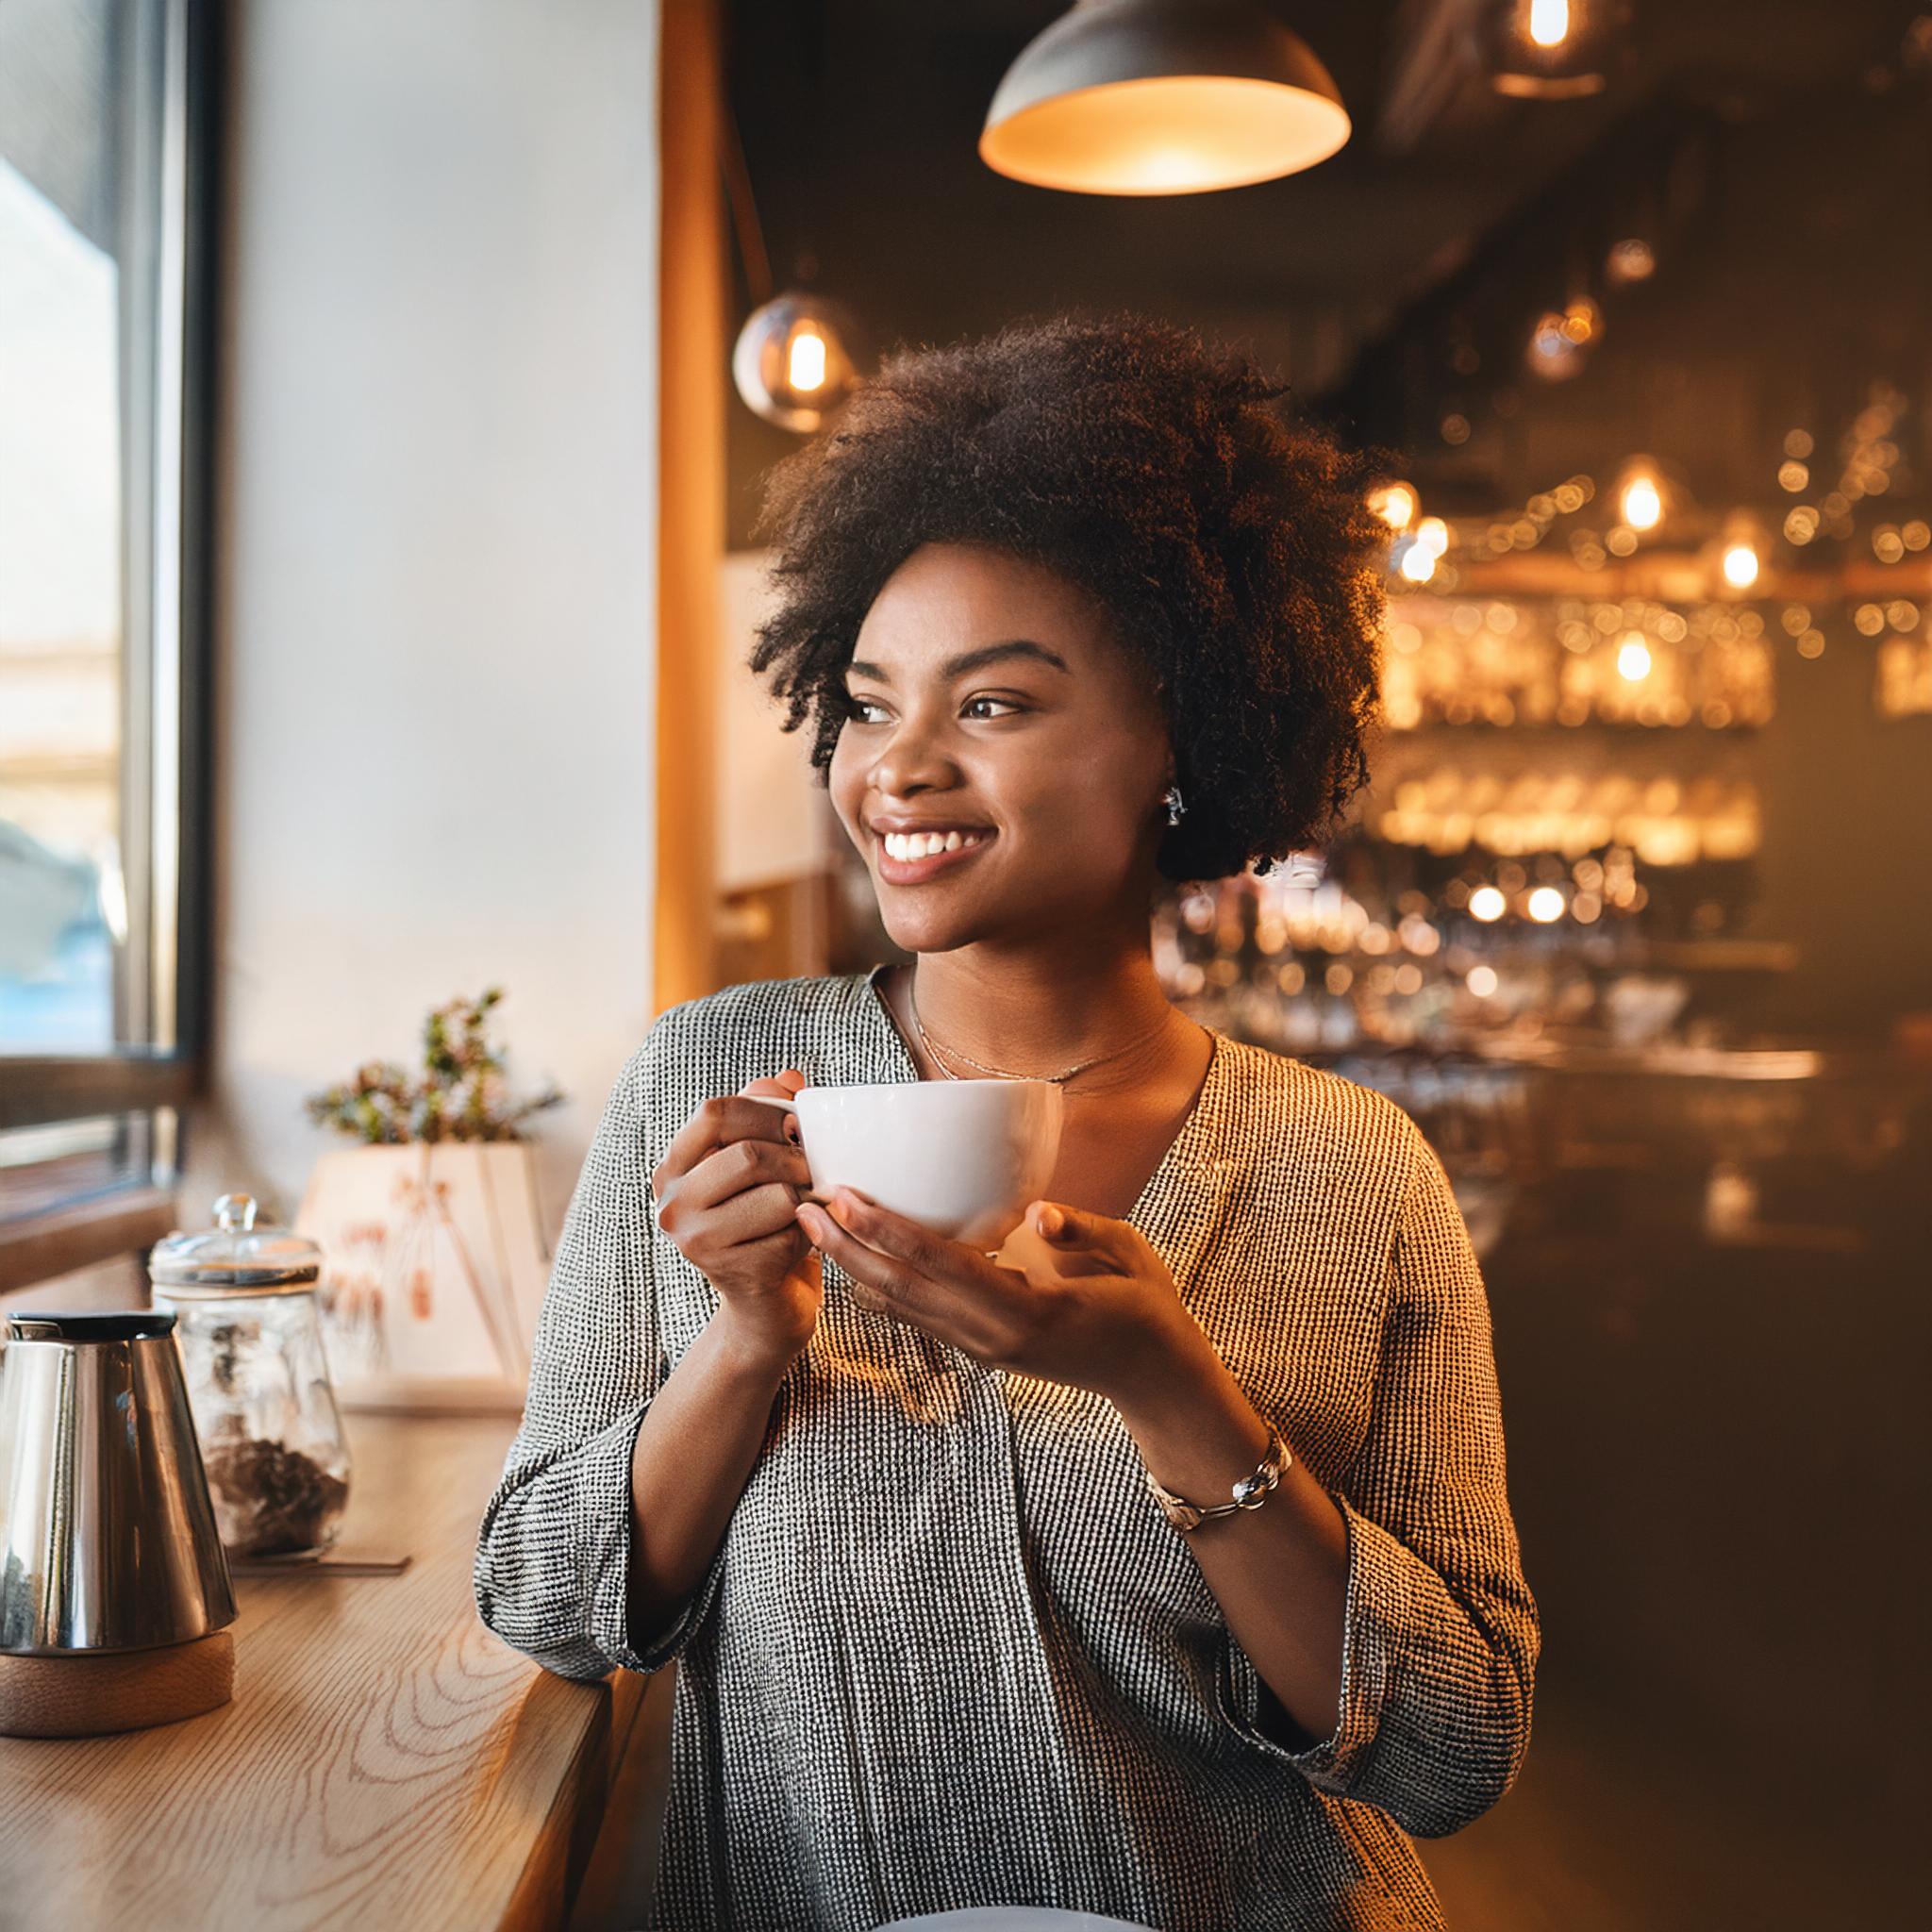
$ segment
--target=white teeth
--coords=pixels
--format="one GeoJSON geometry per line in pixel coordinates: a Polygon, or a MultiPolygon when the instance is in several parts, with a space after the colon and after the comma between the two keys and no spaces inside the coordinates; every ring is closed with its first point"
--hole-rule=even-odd
{"type": "Polygon", "coordinates": [[[984,842],[987,833],[975,831],[968,832],[957,828],[944,832],[905,834],[889,832],[883,835],[882,842],[888,855],[903,861],[917,859],[944,851],[958,851],[984,842]]]}

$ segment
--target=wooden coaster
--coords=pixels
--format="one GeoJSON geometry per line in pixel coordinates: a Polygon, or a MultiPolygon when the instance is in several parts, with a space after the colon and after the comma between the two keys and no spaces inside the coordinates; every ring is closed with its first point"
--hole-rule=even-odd
{"type": "Polygon", "coordinates": [[[323,1553],[311,1552],[282,1556],[242,1557],[230,1552],[226,1557],[231,1574],[302,1574],[319,1572],[351,1575],[391,1575],[401,1574],[412,1561],[410,1554],[391,1555],[354,1545],[338,1545],[323,1553]]]}
{"type": "Polygon", "coordinates": [[[69,1738],[138,1729],[198,1715],[229,1702],[233,1690],[234,1649],[231,1631],[224,1629],[182,1644],[134,1651],[39,1656],[0,1654],[0,1735],[38,1738],[69,1738]]]}

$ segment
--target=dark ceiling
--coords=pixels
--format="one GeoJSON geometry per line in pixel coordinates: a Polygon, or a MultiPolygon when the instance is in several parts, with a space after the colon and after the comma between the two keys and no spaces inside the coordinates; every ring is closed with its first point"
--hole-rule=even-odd
{"type": "MultiPolygon", "coordinates": [[[[857,308],[874,338],[867,347],[959,339],[1015,316],[1064,305],[1137,307],[1174,316],[1249,345],[1307,396],[1333,390],[1405,310],[1467,261],[1481,242],[1594,152],[1614,166],[1619,132],[1667,100],[1738,122],[1771,116],[1828,90],[1851,96],[1900,71],[1899,50],[1925,8],[1896,0],[1639,0],[1613,86],[1597,97],[1554,104],[1501,97],[1467,56],[1473,0],[1298,0],[1274,8],[1330,67],[1356,125],[1349,145],[1324,165],[1281,180],[1214,193],[1158,198],[1089,196],[1035,189],[992,174],[974,153],[986,106],[1008,62],[1062,8],[1050,0],[967,0],[946,8],[891,0],[732,0],[727,14],[729,92],[774,273],[780,287],[806,274],[857,308]]],[[[732,403],[732,541],[741,542],[754,475],[796,441],[732,403]]],[[[741,278],[737,322],[753,299],[741,278]]]]}

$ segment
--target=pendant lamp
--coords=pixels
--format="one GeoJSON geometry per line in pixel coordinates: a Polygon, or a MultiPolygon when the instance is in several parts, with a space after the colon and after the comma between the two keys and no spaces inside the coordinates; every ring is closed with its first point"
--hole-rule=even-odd
{"type": "Polygon", "coordinates": [[[858,385],[859,331],[853,312],[846,304],[821,295],[808,285],[816,274],[816,260],[808,250],[800,253],[793,285],[774,294],[772,270],[736,117],[726,108],[724,132],[730,137],[721,155],[748,285],[757,306],[739,330],[731,359],[733,381],[741,399],[756,414],[786,430],[814,434],[858,385]]]}
{"type": "Polygon", "coordinates": [[[1483,54],[1494,91],[1520,98],[1556,100],[1581,98],[1604,91],[1612,66],[1628,56],[1623,37],[1631,12],[1625,0],[1489,0],[1482,22],[1483,54]]]}
{"type": "Polygon", "coordinates": [[[756,413],[785,429],[810,435],[857,386],[858,371],[849,345],[855,334],[852,314],[845,305],[819,296],[808,289],[792,288],[760,305],[744,322],[734,345],[731,373],[741,397],[756,413]]]}
{"type": "Polygon", "coordinates": [[[1352,125],[1334,80],[1307,44],[1252,0],[1080,0],[1021,52],[995,91],[978,145],[979,156],[994,171],[1035,185],[1079,192],[1124,195],[1177,194],[1237,187],[1300,172],[1334,155],[1347,141],[1352,125]]]}

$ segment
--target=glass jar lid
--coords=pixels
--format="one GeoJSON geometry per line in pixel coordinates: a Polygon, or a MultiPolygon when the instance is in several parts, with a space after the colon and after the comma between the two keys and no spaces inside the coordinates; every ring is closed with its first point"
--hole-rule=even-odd
{"type": "Polygon", "coordinates": [[[258,1203],[248,1193],[225,1194],[213,1204],[216,1227],[191,1234],[177,1229],[154,1245],[148,1268],[154,1284],[178,1295],[212,1296],[240,1291],[253,1293],[291,1291],[312,1287],[319,1277],[323,1252],[316,1242],[279,1225],[256,1225],[258,1203]]]}

